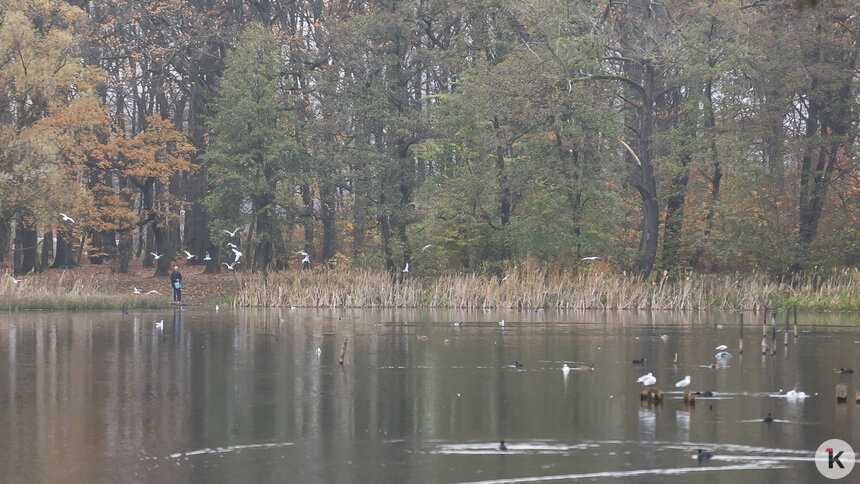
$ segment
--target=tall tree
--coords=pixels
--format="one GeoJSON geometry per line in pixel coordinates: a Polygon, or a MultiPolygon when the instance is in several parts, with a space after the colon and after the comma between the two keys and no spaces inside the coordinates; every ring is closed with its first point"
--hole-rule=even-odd
{"type": "Polygon", "coordinates": [[[225,70],[214,105],[215,115],[211,121],[212,134],[210,147],[205,157],[213,191],[204,201],[209,211],[212,230],[232,229],[239,224],[245,224],[237,208],[249,201],[253,232],[249,240],[253,254],[253,269],[266,270],[277,256],[282,264],[286,257],[281,235],[282,208],[277,202],[279,193],[285,191],[292,193],[292,189],[286,186],[298,155],[295,144],[289,135],[295,128],[291,113],[286,108],[288,84],[282,69],[283,62],[271,32],[261,25],[249,25],[239,38],[236,48],[227,55],[225,70]]]}
{"type": "Polygon", "coordinates": [[[130,138],[122,138],[117,141],[118,163],[122,175],[129,179],[138,192],[144,217],[140,224],[148,223],[154,237],[154,251],[162,257],[157,258],[155,276],[167,276],[176,251],[180,248],[171,245],[166,232],[170,218],[175,215],[169,209],[171,204],[167,186],[172,176],[195,171],[198,167],[190,162],[195,150],[185,136],[174,128],[173,124],[157,115],[151,115],[147,121],[147,129],[130,138]]]}

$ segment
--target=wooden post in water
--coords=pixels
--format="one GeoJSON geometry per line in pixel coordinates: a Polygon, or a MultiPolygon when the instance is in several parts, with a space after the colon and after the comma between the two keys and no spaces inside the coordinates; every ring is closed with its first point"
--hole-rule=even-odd
{"type": "Polygon", "coordinates": [[[771,317],[772,334],[771,349],[771,356],[775,355],[776,349],[775,340],[777,331],[775,325],[775,316],[776,312],[775,310],[771,317]]]}
{"type": "Polygon", "coordinates": [[[742,311],[740,314],[739,336],[739,354],[743,354],[743,327],[744,315],[742,311]]]}
{"type": "Polygon", "coordinates": [[[340,354],[339,360],[338,360],[340,365],[343,365],[348,342],[348,337],[345,337],[343,344],[342,350],[340,354]]]}
{"type": "Polygon", "coordinates": [[[797,306],[795,305],[793,309],[794,317],[794,337],[797,338],[798,336],[797,317],[797,306]]]}
{"type": "Polygon", "coordinates": [[[789,323],[789,320],[790,314],[788,310],[786,310],[785,320],[784,339],[784,346],[788,346],[789,323]]]}

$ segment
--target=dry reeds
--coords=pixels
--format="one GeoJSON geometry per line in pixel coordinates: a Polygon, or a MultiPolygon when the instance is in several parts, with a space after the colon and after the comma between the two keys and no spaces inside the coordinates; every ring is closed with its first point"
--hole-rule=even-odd
{"type": "Polygon", "coordinates": [[[25,276],[20,278],[20,283],[14,283],[8,274],[0,274],[0,310],[56,309],[61,310],[113,309],[124,308],[159,308],[167,306],[169,302],[152,297],[140,295],[124,295],[112,294],[108,286],[112,283],[92,276],[83,278],[71,277],[64,271],[55,275],[25,276]]]}
{"type": "Polygon", "coordinates": [[[471,274],[447,274],[434,278],[409,277],[396,284],[390,274],[351,270],[290,271],[239,275],[239,287],[233,304],[239,306],[288,306],[322,308],[326,307],[405,308],[427,307],[472,309],[483,308],[532,309],[620,309],[697,310],[701,309],[748,310],[759,308],[796,306],[813,309],[860,309],[859,275],[856,270],[835,271],[832,277],[776,282],[761,274],[744,276],[688,274],[672,280],[665,273],[650,282],[623,274],[604,272],[552,272],[527,261],[524,265],[509,270],[507,281],[491,275],[471,274]]]}

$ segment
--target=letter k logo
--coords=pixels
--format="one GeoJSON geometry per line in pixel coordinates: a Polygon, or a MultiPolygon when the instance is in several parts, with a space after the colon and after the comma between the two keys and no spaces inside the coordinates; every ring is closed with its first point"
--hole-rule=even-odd
{"type": "Polygon", "coordinates": [[[827,448],[826,451],[829,456],[828,463],[828,467],[832,469],[834,467],[834,463],[840,467],[840,468],[844,469],[844,466],[840,460],[840,458],[845,451],[840,451],[834,456],[834,448],[827,448]]]}

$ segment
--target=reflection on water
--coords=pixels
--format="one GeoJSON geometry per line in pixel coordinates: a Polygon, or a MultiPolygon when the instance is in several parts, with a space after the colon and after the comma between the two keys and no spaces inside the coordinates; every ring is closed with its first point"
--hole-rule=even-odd
{"type": "Polygon", "coordinates": [[[741,475],[749,482],[808,482],[818,478],[811,454],[824,439],[840,438],[860,448],[860,404],[835,404],[834,385],[846,382],[851,396],[858,385],[854,375],[835,372],[840,367],[855,367],[860,346],[860,316],[843,314],[801,315],[801,337],[776,346],[776,355],[762,357],[757,347],[760,328],[752,314],[746,315],[746,354],[737,354],[737,316],[730,313],[343,311],[210,310],[189,308],[166,313],[33,313],[0,315],[0,469],[15,481],[72,482],[160,481],[247,482],[526,482],[543,479],[612,481],[625,476],[638,480],[731,482],[741,475]],[[665,395],[661,405],[640,401],[637,377],[652,371],[665,395]],[[715,392],[687,406],[672,384],[690,374],[690,390],[715,392]],[[734,356],[725,367],[711,369],[716,348],[723,343],[734,356]],[[699,464],[694,455],[699,448],[714,452],[713,460],[699,464]],[[343,367],[337,361],[345,338],[350,338],[343,367]],[[772,424],[761,421],[768,412],[775,416],[772,424]],[[498,441],[505,439],[508,451],[500,451],[498,441]],[[645,355],[644,366],[630,364],[645,355]]]}

